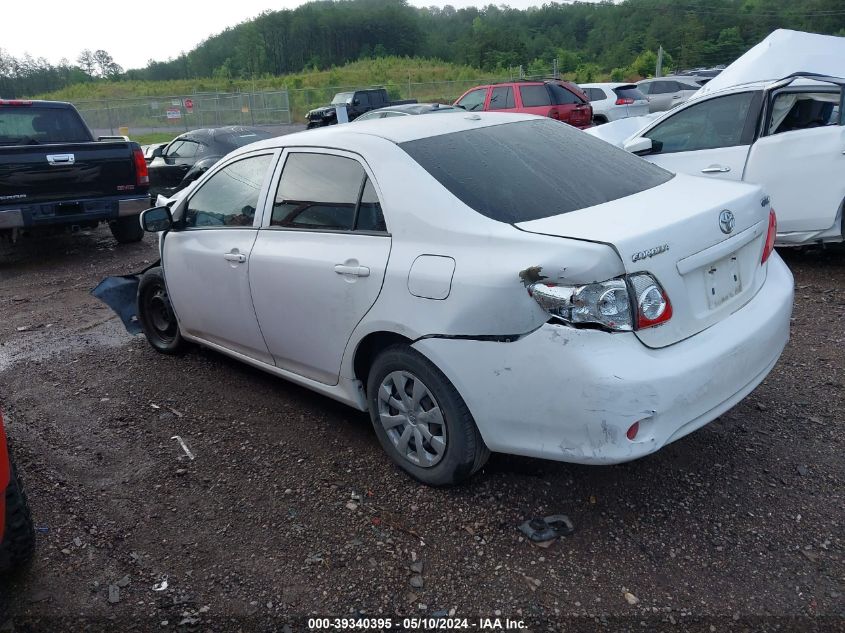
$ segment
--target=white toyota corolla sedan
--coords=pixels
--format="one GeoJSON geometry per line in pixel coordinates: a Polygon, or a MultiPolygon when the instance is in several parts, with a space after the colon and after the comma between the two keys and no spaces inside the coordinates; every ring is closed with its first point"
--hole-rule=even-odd
{"type": "Polygon", "coordinates": [[[174,208],[157,207],[142,214],[144,228],[160,233],[161,266],[145,273],[138,288],[139,317],[149,342],[158,350],[172,354],[192,340],[369,413],[378,438],[392,460],[417,479],[435,485],[455,483],[481,468],[491,450],[585,464],[612,464],[642,457],[710,422],[750,393],[774,367],[788,339],[793,293],[792,275],[772,247],[777,225],[766,196],[757,186],[673,174],[560,122],[526,115],[457,113],[433,117],[407,117],[331,127],[267,140],[239,149],[216,164],[174,208]]]}

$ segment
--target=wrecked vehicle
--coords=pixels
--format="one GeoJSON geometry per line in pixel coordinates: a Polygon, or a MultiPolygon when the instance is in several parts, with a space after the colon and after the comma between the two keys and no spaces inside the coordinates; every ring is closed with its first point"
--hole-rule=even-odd
{"type": "Polygon", "coordinates": [[[598,136],[669,170],[717,178],[762,184],[778,214],[777,246],[795,246],[844,240],[843,202],[845,198],[845,113],[843,106],[845,79],[845,38],[778,30],[737,60],[684,104],[653,120],[643,120],[638,130],[604,127],[598,136]]]}
{"type": "Polygon", "coordinates": [[[408,474],[430,485],[454,484],[480,469],[491,450],[586,464],[613,464],[645,456],[705,425],[748,395],[768,375],[788,340],[793,291],[792,275],[773,249],[775,218],[759,187],[672,174],[557,121],[521,114],[460,113],[382,120],[289,135],[244,147],[216,164],[181,202],[143,212],[145,230],[160,232],[161,265],[143,274],[138,289],[138,318],[152,347],[172,355],[194,341],[366,412],[384,449],[408,474]],[[560,172],[560,155],[579,157],[560,172]]]}
{"type": "Polygon", "coordinates": [[[35,547],[35,531],[24,487],[9,452],[5,433],[2,412],[0,412],[0,574],[21,568],[31,560],[35,547]]]}
{"type": "Polygon", "coordinates": [[[107,222],[115,239],[120,243],[137,242],[144,236],[137,217],[148,205],[149,176],[143,152],[138,144],[119,137],[102,137],[96,140],[73,105],[61,102],[0,99],[0,238],[7,237],[15,241],[21,233],[62,231],[96,227],[101,222],[107,222]]]}

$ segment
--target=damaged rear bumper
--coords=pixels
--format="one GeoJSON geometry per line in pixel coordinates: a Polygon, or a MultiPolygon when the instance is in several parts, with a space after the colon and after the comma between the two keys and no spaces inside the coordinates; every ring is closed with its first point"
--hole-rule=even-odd
{"type": "Polygon", "coordinates": [[[661,349],[646,348],[633,333],[609,333],[550,324],[512,343],[430,338],[417,341],[413,346],[433,361],[455,385],[468,406],[490,450],[585,464],[613,464],[632,460],[651,453],[712,421],[752,392],[775,365],[788,340],[793,294],[792,274],[777,255],[769,259],[767,280],[752,301],[720,323],[686,340],[661,349]],[[625,432],[636,422],[640,423],[636,437],[629,441],[625,432]]]}

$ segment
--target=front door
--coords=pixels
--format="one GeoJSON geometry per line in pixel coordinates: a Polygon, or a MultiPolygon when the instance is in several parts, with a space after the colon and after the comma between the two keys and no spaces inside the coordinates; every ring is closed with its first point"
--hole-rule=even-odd
{"type": "Polygon", "coordinates": [[[352,332],[377,299],[381,289],[391,245],[375,185],[358,157],[322,150],[298,150],[287,154],[278,186],[271,193],[272,203],[251,253],[249,276],[255,310],[270,352],[278,367],[330,385],[337,385],[342,357],[352,332]]]}
{"type": "Polygon", "coordinates": [[[753,145],[746,170],[746,181],[763,184],[777,213],[779,233],[829,230],[838,219],[838,212],[845,198],[845,129],[838,109],[841,99],[841,89],[833,85],[823,88],[788,88],[774,96],[767,123],[767,134],[753,145]]]}
{"type": "Polygon", "coordinates": [[[741,181],[749,151],[756,132],[756,126],[762,102],[762,94],[758,91],[747,91],[714,98],[698,100],[689,105],[683,106],[640,135],[652,140],[652,152],[643,157],[669,171],[741,181]]]}
{"type": "Polygon", "coordinates": [[[163,263],[169,298],[184,333],[270,364],[272,360],[260,331],[251,298],[248,275],[251,253],[257,234],[261,213],[256,214],[256,209],[262,209],[267,193],[269,178],[276,154],[271,151],[243,157],[227,164],[202,183],[187,201],[182,220],[185,227],[169,232],[164,242],[163,263]]]}

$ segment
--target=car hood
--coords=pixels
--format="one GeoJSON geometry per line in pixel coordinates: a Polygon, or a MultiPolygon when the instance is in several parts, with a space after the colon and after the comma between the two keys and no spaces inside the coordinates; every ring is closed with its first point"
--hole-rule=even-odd
{"type": "Polygon", "coordinates": [[[318,117],[324,117],[335,113],[335,106],[325,106],[323,107],[317,108],[310,110],[307,114],[307,118],[318,117]]]}
{"type": "Polygon", "coordinates": [[[737,86],[758,82],[776,81],[796,74],[811,74],[841,78],[845,76],[845,37],[829,36],[783,29],[777,29],[740,57],[693,95],[693,99],[737,86]]]}
{"type": "Polygon", "coordinates": [[[585,132],[618,147],[622,147],[624,141],[634,135],[664,113],[660,112],[637,117],[629,117],[606,123],[585,130],[585,132]]]}

